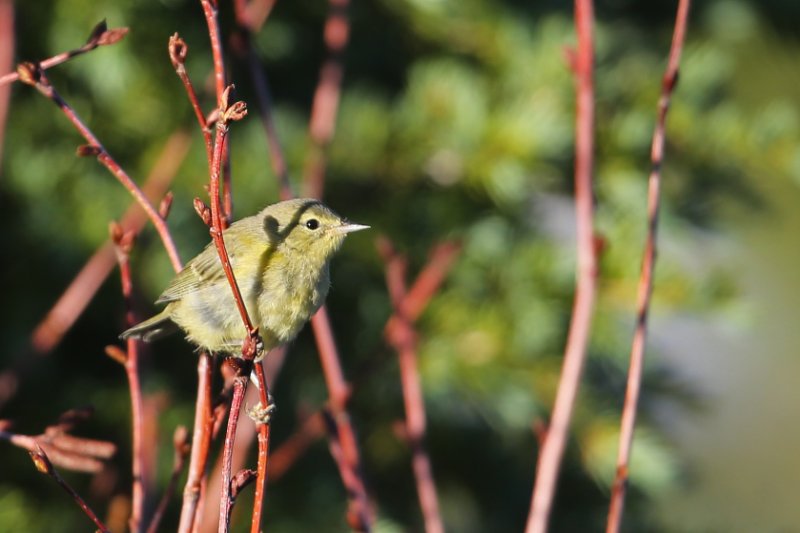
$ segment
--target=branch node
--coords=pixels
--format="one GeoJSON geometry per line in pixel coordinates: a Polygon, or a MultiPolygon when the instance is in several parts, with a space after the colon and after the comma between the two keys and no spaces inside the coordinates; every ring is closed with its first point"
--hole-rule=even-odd
{"type": "Polygon", "coordinates": [[[127,364],[128,357],[126,352],[117,346],[113,345],[109,345],[105,347],[105,352],[107,356],[124,366],[127,364]]]}
{"type": "Polygon", "coordinates": [[[103,151],[101,147],[96,145],[89,144],[79,145],[75,152],[78,157],[96,157],[100,155],[103,151]]]}
{"type": "Polygon", "coordinates": [[[37,85],[40,82],[42,74],[42,69],[38,63],[30,62],[22,62],[17,67],[17,73],[21,82],[33,86],[37,85]]]}
{"type": "Polygon", "coordinates": [[[201,219],[207,226],[211,226],[212,222],[212,214],[210,209],[199,197],[194,197],[193,204],[194,208],[198,215],[201,219]]]}

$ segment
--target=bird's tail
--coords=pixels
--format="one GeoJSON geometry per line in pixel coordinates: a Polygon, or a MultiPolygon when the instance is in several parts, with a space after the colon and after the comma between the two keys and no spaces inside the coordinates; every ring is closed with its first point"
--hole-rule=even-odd
{"type": "Polygon", "coordinates": [[[124,340],[129,338],[138,339],[148,342],[155,340],[170,334],[178,330],[178,326],[171,320],[169,310],[165,308],[162,312],[124,331],[119,337],[124,340]]]}

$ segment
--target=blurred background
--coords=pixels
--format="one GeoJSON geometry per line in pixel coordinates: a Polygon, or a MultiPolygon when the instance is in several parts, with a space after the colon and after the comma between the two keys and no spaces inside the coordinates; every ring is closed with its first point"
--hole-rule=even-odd
{"type": "MultiPolygon", "coordinates": [[[[359,438],[368,488],[377,505],[379,533],[423,530],[407,448],[394,429],[404,415],[396,357],[381,335],[391,309],[374,237],[385,234],[409,257],[412,278],[436,243],[456,239],[463,244],[457,263],[419,322],[420,364],[429,422],[428,444],[445,521],[450,532],[522,531],[527,515],[537,450],[534,426],[550,416],[568,325],[574,286],[574,230],[572,201],[574,90],[564,51],[575,43],[571,3],[474,0],[354,0],[341,103],[328,159],[325,201],[339,212],[374,229],[350,238],[334,263],[329,307],[346,374],[354,385],[350,410],[359,438]]],[[[680,77],[668,121],[660,247],[645,377],[625,519],[626,531],[800,531],[800,424],[800,361],[796,356],[800,210],[800,44],[797,31],[800,4],[791,0],[697,2],[692,10],[680,77]]],[[[63,473],[103,517],[126,503],[130,488],[129,396],[124,371],[103,353],[124,327],[124,308],[116,270],[60,342],[45,351],[30,335],[132,201],[127,192],[94,159],[74,157],[81,140],[56,107],[28,86],[13,84],[0,165],[0,318],[0,419],[12,420],[17,433],[37,434],[67,409],[92,404],[96,414],[74,433],[117,443],[120,449],[101,475],[63,473]]],[[[597,229],[605,241],[591,345],[554,510],[552,531],[598,531],[603,528],[614,467],[645,224],[645,197],[651,137],[677,2],[610,0],[596,3],[596,165],[597,229]]],[[[199,3],[188,0],[42,0],[15,3],[15,61],[42,59],[81,45],[97,21],[132,29],[121,43],[86,54],[48,72],[49,77],[125,169],[141,184],[175,131],[187,132],[189,143],[169,148],[176,164],[170,225],[184,260],[201,250],[209,236],[190,205],[208,179],[203,145],[190,107],[166,53],[167,38],[177,30],[190,46],[187,71],[201,89],[211,69],[207,34],[199,3]]],[[[328,7],[324,1],[278,2],[253,42],[271,83],[276,125],[294,183],[299,185],[307,152],[310,107],[325,52],[322,30],[328,7]]],[[[268,488],[265,524],[270,532],[345,531],[346,495],[323,438],[268,488]]],[[[159,445],[155,462],[159,495],[171,471],[173,428],[192,422],[196,377],[193,349],[178,337],[152,345],[144,357],[142,379],[159,445]]],[[[53,482],[35,473],[24,451],[0,441],[0,528],[9,531],[86,531],[89,522],[53,482]]],[[[273,392],[280,410],[273,423],[273,450],[293,434],[301,418],[322,406],[328,396],[309,328],[294,343],[273,392]]],[[[248,215],[279,198],[261,125],[253,112],[231,134],[235,218],[248,215]]],[[[132,253],[134,280],[143,316],[173,274],[164,251],[149,225],[132,253]]],[[[246,62],[232,55],[229,74],[241,97],[258,110],[246,62]]],[[[222,1],[223,33],[234,33],[230,5],[222,1]]],[[[176,497],[163,528],[175,529],[179,505],[176,497]]],[[[206,90],[201,102],[210,110],[215,98],[206,90]]]]}

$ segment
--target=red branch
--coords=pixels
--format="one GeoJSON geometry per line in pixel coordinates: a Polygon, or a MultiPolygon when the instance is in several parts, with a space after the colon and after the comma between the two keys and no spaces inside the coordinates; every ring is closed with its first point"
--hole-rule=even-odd
{"type": "Polygon", "coordinates": [[[50,461],[46,453],[37,444],[34,450],[30,451],[29,453],[34,464],[38,471],[49,476],[72,497],[75,502],[82,510],[97,526],[102,533],[110,533],[108,529],[105,525],[83,499],[61,476],[50,461]]]}
{"type": "Polygon", "coordinates": [[[204,138],[208,166],[212,163],[213,144],[211,132],[206,118],[199,103],[197,94],[185,68],[185,61],[188,54],[188,46],[182,38],[176,33],[170,37],[168,45],[168,51],[170,59],[176,73],[183,84],[204,138]]]}
{"type": "Polygon", "coordinates": [[[197,371],[198,375],[198,391],[196,399],[194,425],[188,474],[183,495],[183,501],[178,529],[178,533],[189,533],[194,530],[200,510],[200,497],[203,485],[211,440],[213,420],[212,411],[212,399],[213,357],[203,351],[199,356],[197,371]]]}
{"type": "Polygon", "coordinates": [[[16,446],[32,452],[39,446],[45,451],[54,464],[70,470],[89,473],[96,473],[102,470],[103,466],[102,460],[110,458],[116,451],[116,446],[110,442],[73,436],[68,434],[78,422],[85,420],[91,415],[91,409],[76,409],[63,413],[56,424],[48,426],[42,434],[34,436],[15,433],[9,430],[10,424],[0,420],[0,440],[5,440],[16,446]]]}
{"type": "Polygon", "coordinates": [[[321,199],[324,185],[326,161],[325,150],[333,137],[340,98],[341,87],[344,71],[342,56],[348,43],[350,27],[347,12],[350,0],[329,0],[329,11],[324,30],[324,39],[327,50],[327,57],[320,71],[319,80],[312,103],[309,133],[312,144],[307,156],[304,169],[304,195],[321,199]]]}
{"type": "MultiPolygon", "coordinates": [[[[127,352],[123,363],[128,380],[131,403],[132,441],[132,492],[131,515],[129,519],[130,531],[137,532],[141,530],[146,494],[145,472],[143,468],[144,456],[143,404],[139,368],[139,341],[132,339],[127,339],[127,352]]],[[[115,245],[115,249],[120,271],[122,292],[126,307],[126,322],[129,327],[138,322],[132,304],[133,290],[129,259],[129,255],[136,235],[132,232],[125,232],[119,224],[112,223],[110,229],[110,236],[115,245]]]]}
{"type": "MultiPolygon", "coordinates": [[[[255,491],[253,509],[251,521],[251,533],[259,533],[261,530],[261,522],[264,497],[268,472],[269,452],[270,428],[270,423],[258,423],[258,453],[255,491]]],[[[258,383],[260,404],[263,406],[270,406],[269,387],[262,362],[260,361],[254,364],[255,371],[258,383]]]]}
{"type": "Polygon", "coordinates": [[[283,201],[294,197],[289,179],[288,166],[278,136],[272,111],[272,99],[266,74],[260,63],[252,43],[252,34],[258,31],[265,19],[255,19],[256,15],[248,7],[254,3],[247,4],[244,0],[234,0],[234,6],[237,23],[243,39],[243,46],[242,55],[246,56],[259,106],[259,113],[266,136],[272,169],[279,181],[279,196],[283,201]]]}
{"type": "Polygon", "coordinates": [[[332,439],[330,443],[332,453],[336,448],[341,447],[341,454],[333,454],[350,499],[350,508],[348,512],[348,521],[353,528],[362,531],[370,531],[373,520],[364,483],[361,474],[360,456],[355,433],[346,406],[350,393],[350,387],[345,380],[326,308],[324,306],[311,318],[312,325],[329,394],[330,411],[336,427],[336,443],[332,439]]]}
{"type": "MultiPolygon", "coordinates": [[[[48,353],[58,344],[84,310],[115,265],[115,255],[113,243],[109,240],[101,246],[87,262],[47,314],[37,326],[31,336],[31,344],[38,353],[48,353]]],[[[146,196],[151,199],[163,197],[173,178],[188,152],[191,140],[184,130],[178,130],[169,137],[142,188],[146,196]]],[[[120,224],[124,230],[139,233],[147,219],[138,204],[134,203],[125,213],[120,224]]]]}
{"type": "MultiPolygon", "coordinates": [[[[208,29],[213,59],[217,105],[217,109],[221,109],[225,105],[227,85],[221,34],[219,25],[217,0],[200,0],[208,29]]],[[[227,227],[232,221],[232,192],[230,168],[226,150],[223,154],[222,167],[224,167],[222,185],[223,204],[225,221],[223,226],[227,227]]]]}
{"type": "MultiPolygon", "coordinates": [[[[427,533],[440,533],[444,531],[429,455],[424,444],[426,428],[426,414],[418,367],[417,344],[417,334],[414,328],[414,322],[429,299],[417,296],[412,300],[409,296],[405,280],[407,261],[405,257],[398,255],[388,238],[377,241],[378,250],[386,265],[386,279],[394,311],[385,331],[387,340],[398,354],[401,381],[406,414],[405,435],[412,451],[412,465],[427,533]],[[414,313],[412,319],[408,311],[414,313]]],[[[415,287],[423,287],[427,296],[436,292],[455,256],[454,244],[438,246],[428,265],[415,283],[415,287]],[[435,271],[433,265],[439,266],[443,262],[439,258],[446,249],[448,254],[445,266],[435,271]]],[[[417,294],[423,294],[423,289],[419,288],[417,294]]]]}
{"type": "Polygon", "coordinates": [[[593,200],[592,187],[594,122],[593,67],[593,39],[592,35],[593,7],[591,0],[575,0],[575,20],[578,42],[574,68],[577,92],[575,188],[575,196],[577,235],[577,276],[575,296],[560,380],[548,430],[539,454],[531,506],[526,529],[527,533],[546,533],[556,487],[558,474],[565,447],[574,404],[577,393],[588,344],[596,289],[597,261],[593,225],[593,200]]]}
{"type": "Polygon", "coordinates": [[[652,140],[651,153],[651,168],[648,187],[648,232],[642,262],[641,272],[638,286],[636,327],[632,343],[626,393],[622,415],[616,473],[612,491],[607,526],[607,533],[617,533],[621,527],[624,504],[628,481],[629,465],[644,363],[644,353],[646,342],[648,313],[650,306],[657,249],[657,233],[660,197],[661,171],[664,155],[666,118],[670,105],[671,96],[677,82],[680,59],[685,36],[690,4],[690,0],[680,0],[678,8],[668,63],[662,82],[661,94],[658,105],[657,120],[652,140]]]}
{"type": "Polygon", "coordinates": [[[230,410],[223,452],[222,485],[222,496],[220,502],[218,532],[223,533],[229,532],[231,513],[234,503],[234,498],[232,492],[232,475],[231,468],[236,430],[238,422],[239,415],[247,387],[251,365],[245,361],[230,359],[225,362],[229,364],[234,363],[238,364],[237,373],[233,381],[233,395],[230,410]]]}
{"type": "MultiPolygon", "coordinates": [[[[93,29],[87,42],[79,48],[66,52],[61,53],[48,59],[39,62],[39,66],[42,70],[46,70],[69,60],[77,56],[92,50],[100,46],[116,44],[128,33],[128,28],[116,28],[108,30],[105,20],[97,24],[93,29]]],[[[21,73],[17,71],[0,76],[0,86],[12,83],[20,79],[21,73]]]]}
{"type": "MultiPolygon", "coordinates": [[[[8,71],[13,69],[15,40],[14,15],[14,6],[12,0],[0,0],[0,72],[8,71]]],[[[6,122],[9,106],[11,93],[10,86],[0,83],[0,161],[2,161],[3,147],[6,128],[6,122]]]]}
{"type": "Polygon", "coordinates": [[[176,271],[180,270],[181,262],[176,248],[164,219],[150,202],[142,191],[130,177],[109,154],[89,128],[83,123],[76,113],[55,90],[40,67],[31,63],[24,63],[19,65],[18,70],[22,81],[34,86],[37,90],[56,104],[79,132],[87,141],[90,145],[79,148],[78,155],[95,156],[110,171],[135,198],[148,216],[159,234],[173,266],[176,271]]]}
{"type": "Polygon", "coordinates": [[[147,533],[156,533],[159,529],[161,521],[168,505],[176,489],[179,478],[183,470],[186,457],[189,453],[190,447],[187,441],[188,435],[188,431],[185,426],[178,426],[173,435],[173,446],[174,450],[173,463],[173,469],[167,486],[147,529],[147,533]]]}

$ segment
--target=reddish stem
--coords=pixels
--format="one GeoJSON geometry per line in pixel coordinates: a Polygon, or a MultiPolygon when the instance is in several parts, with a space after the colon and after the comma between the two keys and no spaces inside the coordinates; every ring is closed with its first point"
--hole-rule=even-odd
{"type": "MultiPolygon", "coordinates": [[[[100,46],[114,44],[123,38],[128,32],[128,28],[116,28],[109,30],[105,29],[105,22],[101,22],[95,28],[88,42],[79,48],[58,54],[50,58],[43,60],[38,63],[42,70],[46,70],[65,62],[77,56],[92,50],[100,46]]],[[[18,71],[8,73],[0,77],[0,87],[19,80],[21,76],[18,71]]],[[[5,18],[0,16],[0,20],[12,22],[14,17],[5,18]]],[[[0,4],[11,3],[3,0],[0,4]]],[[[9,47],[9,51],[13,50],[13,47],[9,47]]]]}
{"type": "Polygon", "coordinates": [[[183,502],[178,530],[179,533],[190,533],[194,529],[199,509],[199,503],[210,447],[212,430],[212,394],[211,390],[213,373],[212,358],[208,353],[203,352],[199,354],[198,367],[198,390],[196,402],[193,434],[188,475],[183,496],[183,502]]]}
{"type": "MultiPolygon", "coordinates": [[[[12,0],[0,0],[0,72],[12,70],[15,50],[14,6],[12,0]]],[[[7,117],[9,106],[11,91],[10,86],[0,83],[0,161],[2,161],[2,157],[7,117]]]]}
{"type": "MultiPolygon", "coordinates": [[[[100,247],[84,266],[32,333],[31,343],[38,353],[48,353],[58,344],[84,310],[113,268],[116,262],[113,243],[109,240],[100,247]]],[[[165,193],[187,153],[191,142],[187,133],[179,129],[170,136],[142,188],[146,196],[151,199],[162,197],[165,193]]],[[[136,202],[126,211],[120,224],[124,230],[138,233],[148,219],[136,202]]]]}
{"type": "Polygon", "coordinates": [[[664,155],[666,119],[672,94],[678,77],[678,71],[688,18],[690,0],[680,0],[678,8],[668,63],[662,82],[661,94],[658,105],[657,119],[651,145],[651,168],[648,187],[648,232],[643,257],[637,297],[637,321],[632,343],[626,392],[622,415],[616,474],[612,490],[606,533],[615,533],[620,531],[628,481],[629,465],[642,378],[647,331],[647,322],[652,290],[657,248],[657,233],[660,197],[661,171],[664,155]]]}
{"type": "Polygon", "coordinates": [[[272,111],[272,99],[266,74],[260,63],[252,44],[252,34],[261,26],[254,23],[244,0],[235,0],[234,5],[236,20],[243,38],[244,52],[246,56],[259,106],[259,115],[265,131],[272,169],[279,181],[279,196],[283,201],[295,197],[289,180],[288,167],[278,136],[272,111]]]}
{"type": "MultiPolygon", "coordinates": [[[[124,366],[129,384],[131,404],[132,434],[132,492],[131,515],[129,519],[130,531],[137,532],[141,531],[144,508],[146,497],[143,463],[145,450],[144,445],[143,412],[144,411],[139,370],[139,342],[133,339],[127,339],[127,350],[124,366]]],[[[119,225],[113,224],[111,232],[115,246],[117,259],[120,270],[122,292],[126,307],[126,323],[130,326],[138,322],[137,318],[133,309],[132,297],[133,289],[129,259],[134,233],[125,233],[119,225]]]]}
{"type": "MultiPolygon", "coordinates": [[[[257,472],[252,516],[251,521],[251,533],[258,533],[261,529],[261,522],[263,505],[268,471],[269,455],[270,423],[258,423],[258,449],[257,472]]],[[[254,368],[259,386],[259,398],[262,407],[268,407],[270,404],[268,384],[264,368],[261,361],[254,364],[254,368]]]]}
{"type": "Polygon", "coordinates": [[[340,98],[342,80],[344,73],[342,57],[349,40],[349,22],[347,14],[349,0],[329,0],[329,11],[324,30],[324,39],[327,51],[327,57],[321,68],[317,87],[313,98],[309,128],[309,134],[312,145],[306,158],[304,170],[304,195],[321,199],[323,193],[326,163],[325,150],[333,137],[340,98]]]}
{"type": "Polygon", "coordinates": [[[34,65],[26,64],[21,66],[19,70],[25,73],[26,82],[31,83],[44,95],[56,104],[79,132],[85,138],[96,154],[98,159],[122,184],[130,192],[147,214],[157,231],[167,252],[174,269],[178,272],[181,268],[181,262],[165,220],[153,206],[142,191],[130,177],[109,154],[89,128],[84,124],[74,111],[57,92],[46,77],[42,69],[34,65]]]}
{"type": "Polygon", "coordinates": [[[174,453],[173,462],[173,469],[167,486],[147,528],[147,533],[157,533],[167,507],[176,489],[179,478],[183,470],[185,460],[190,448],[187,442],[188,432],[185,426],[178,426],[175,431],[173,438],[174,453]]]}
{"type": "Polygon", "coordinates": [[[248,383],[248,374],[252,365],[244,364],[240,368],[233,382],[233,392],[223,453],[222,481],[221,498],[219,510],[219,524],[218,529],[219,533],[228,533],[230,526],[231,512],[234,504],[234,500],[231,493],[232,465],[235,436],[239,415],[248,383]]]}
{"type": "Polygon", "coordinates": [[[40,447],[36,446],[35,450],[29,452],[32,459],[36,467],[41,473],[46,474],[55,480],[57,484],[67,492],[81,509],[95,524],[103,533],[109,533],[108,529],[105,525],[83,499],[61,476],[52,464],[46,454],[40,447]]]}
{"type": "MultiPolygon", "coordinates": [[[[417,335],[412,322],[402,309],[411,305],[405,282],[406,258],[397,254],[389,241],[385,239],[378,241],[378,248],[386,264],[386,280],[395,313],[390,321],[395,327],[386,329],[388,341],[398,354],[401,382],[406,416],[405,433],[412,452],[412,465],[417,486],[418,495],[427,533],[443,533],[444,529],[429,455],[425,447],[426,418],[424,401],[418,367],[417,344],[417,335]]],[[[415,285],[424,286],[429,283],[428,278],[423,278],[421,274],[415,285]]],[[[437,290],[442,278],[437,283],[428,285],[431,291],[437,290]]],[[[423,308],[416,308],[417,314],[421,312],[423,308]]]]}
{"type": "Polygon", "coordinates": [[[337,443],[330,442],[332,452],[340,445],[342,454],[334,456],[351,500],[350,518],[351,526],[362,531],[371,531],[372,518],[365,486],[362,478],[359,452],[355,432],[346,409],[346,404],[351,390],[344,377],[326,308],[323,306],[311,319],[329,394],[329,402],[332,416],[336,426],[337,443]]]}
{"type": "Polygon", "coordinates": [[[594,120],[593,83],[593,39],[592,35],[593,7],[591,0],[575,0],[575,19],[578,43],[574,72],[577,86],[575,194],[577,234],[577,278],[573,309],[560,379],[549,427],[539,454],[531,506],[526,529],[527,533],[546,533],[556,488],[558,475],[565,447],[574,404],[577,393],[588,344],[596,289],[597,261],[593,225],[593,202],[592,185],[594,120]]]}
{"type": "MultiPolygon", "coordinates": [[[[214,67],[215,85],[218,109],[222,109],[225,99],[224,93],[227,89],[226,73],[224,59],[222,41],[218,18],[218,9],[216,0],[201,0],[201,4],[208,28],[214,67]]],[[[226,150],[223,154],[224,159],[222,165],[224,167],[222,183],[222,189],[224,221],[223,225],[227,227],[232,221],[232,187],[229,160],[226,150]]]]}
{"type": "MultiPolygon", "coordinates": [[[[239,120],[227,118],[228,112],[234,108],[228,108],[226,101],[220,109],[220,116],[217,121],[216,134],[210,176],[209,190],[211,205],[211,224],[210,233],[216,247],[224,272],[231,287],[236,305],[254,350],[257,330],[253,325],[245,305],[233,271],[224,241],[223,232],[224,228],[220,202],[220,176],[229,126],[229,120],[239,120]]],[[[239,108],[244,110],[243,103],[237,102],[239,108]]],[[[243,356],[245,348],[249,344],[245,343],[243,347],[243,356]]],[[[251,360],[255,353],[249,354],[251,360]]],[[[232,87],[227,91],[229,95],[232,87]]]]}
{"type": "Polygon", "coordinates": [[[176,33],[169,38],[168,50],[170,58],[176,73],[183,84],[200,128],[204,139],[208,164],[211,165],[212,161],[213,142],[210,128],[198,100],[197,94],[185,68],[185,60],[188,53],[188,46],[182,38],[176,33]]]}

